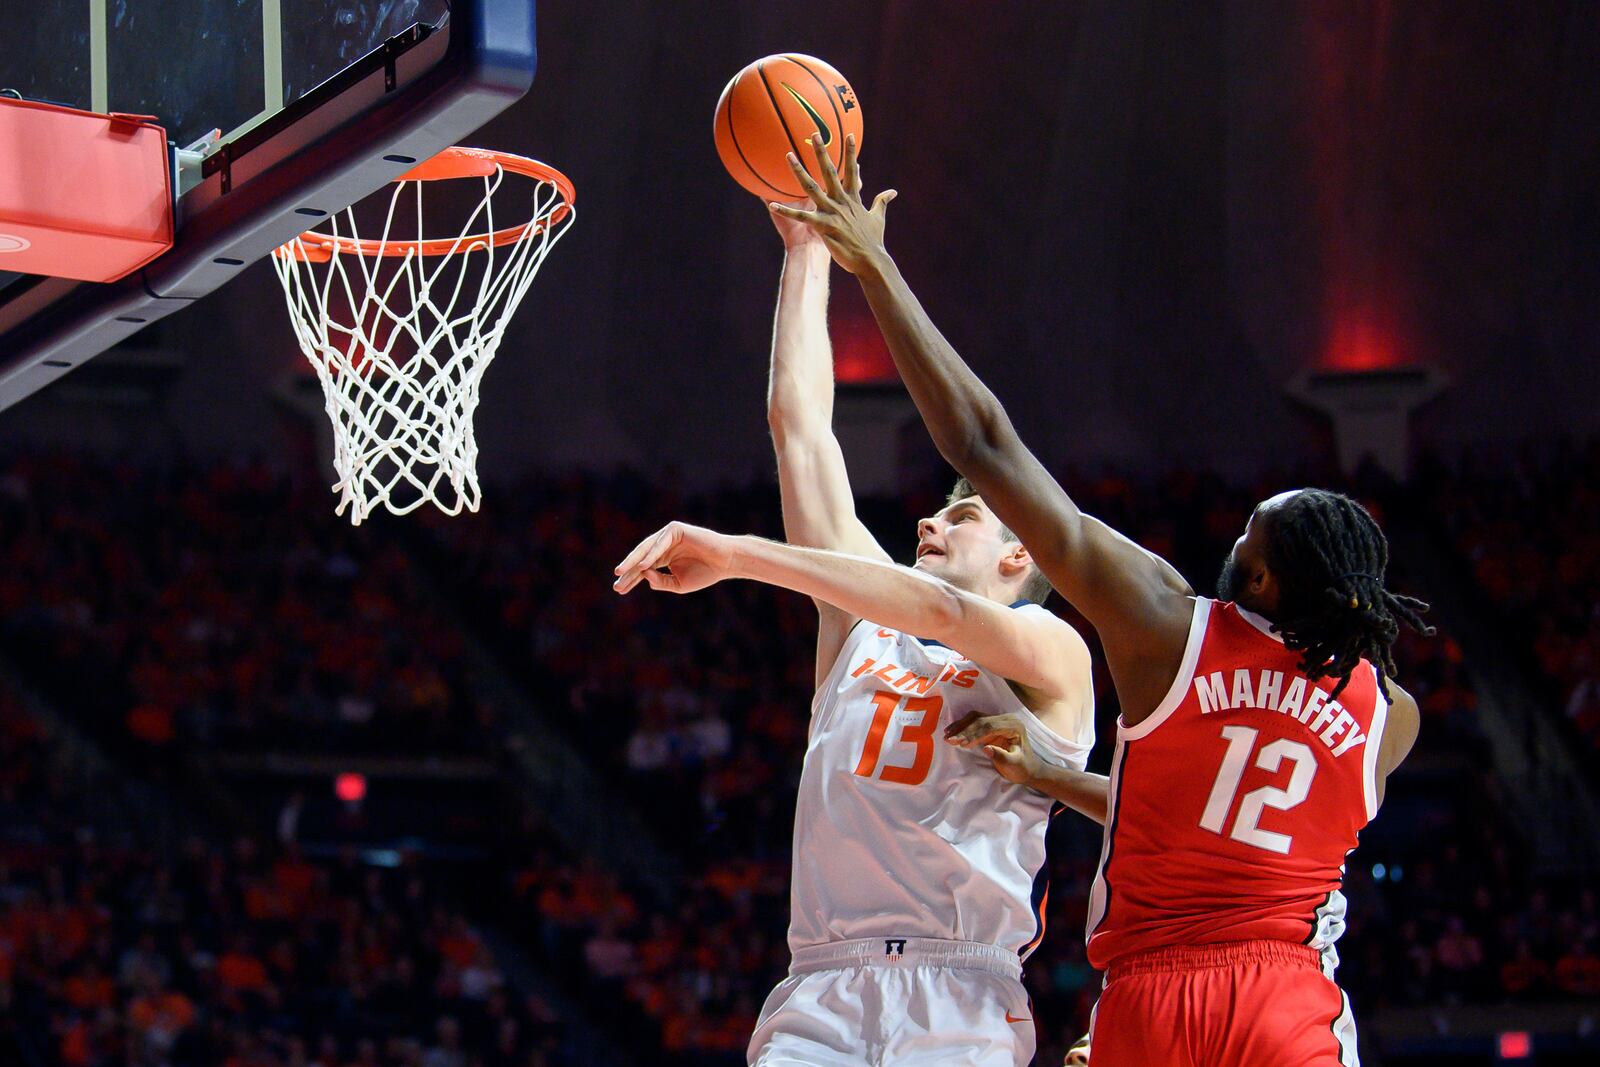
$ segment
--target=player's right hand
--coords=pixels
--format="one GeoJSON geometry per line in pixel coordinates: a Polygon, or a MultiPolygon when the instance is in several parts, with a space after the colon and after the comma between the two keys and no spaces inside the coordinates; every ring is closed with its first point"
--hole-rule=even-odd
{"type": "Polygon", "coordinates": [[[705,528],[674,521],[640,542],[614,570],[616,577],[613,587],[618,594],[626,594],[643,580],[653,589],[682,594],[700,590],[731,576],[734,538],[705,528]]]}
{"type": "Polygon", "coordinates": [[[985,715],[973,710],[946,728],[944,737],[948,743],[965,748],[977,748],[990,758],[995,770],[1006,780],[1029,786],[1043,775],[1044,765],[1033,749],[1025,727],[1019,717],[1013,714],[985,715]]]}
{"type": "MultiPolygon", "coordinates": [[[[769,211],[769,216],[783,241],[787,251],[796,251],[808,246],[815,246],[825,248],[821,237],[809,224],[786,217],[775,212],[769,211]]],[[[815,206],[807,197],[782,205],[798,211],[815,211],[815,206]]]]}

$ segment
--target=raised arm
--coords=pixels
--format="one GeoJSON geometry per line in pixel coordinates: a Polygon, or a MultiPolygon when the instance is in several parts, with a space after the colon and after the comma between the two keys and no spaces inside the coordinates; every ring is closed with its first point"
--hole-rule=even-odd
{"type": "Polygon", "coordinates": [[[842,452],[833,431],[834,385],[832,353],[826,319],[831,261],[827,248],[807,227],[775,218],[785,242],[785,257],[774,324],[767,408],[777,464],[787,542],[887,560],[888,556],[858,518],[842,452]]]}
{"type": "Polygon", "coordinates": [[[893,191],[880,194],[869,210],[862,202],[853,142],[847,142],[842,180],[822,151],[824,183],[820,186],[790,157],[815,206],[814,212],[770,204],[773,213],[809,224],[821,235],[837,263],[856,274],[901,375],[938,449],[957,471],[969,479],[989,507],[1020,538],[1052,584],[1097,628],[1129,720],[1138,721],[1158,704],[1180,663],[1192,612],[1192,590],[1171,565],[1082,511],[1020,440],[998,399],[972,372],[936,328],[883,246],[885,212],[893,191]]]}
{"type": "MultiPolygon", "coordinates": [[[[831,260],[826,247],[809,227],[774,216],[774,222],[785,243],[785,258],[774,322],[767,409],[776,458],[786,541],[790,543],[840,551],[888,562],[889,557],[857,517],[843,455],[832,428],[834,397],[833,363],[826,318],[831,260]]],[[[830,668],[855,618],[820,599],[816,675],[819,684],[830,668]]]]}
{"type": "Polygon", "coordinates": [[[1049,613],[1023,613],[921,572],[885,561],[722,533],[683,523],[672,523],[645,540],[616,569],[615,590],[625,594],[642,581],[654,589],[679,593],[693,592],[727,578],[747,578],[799,592],[836,607],[852,617],[867,618],[882,625],[937,640],[957,649],[983,667],[1051,701],[1080,695],[1087,683],[1088,655],[1072,626],[1049,613]]]}

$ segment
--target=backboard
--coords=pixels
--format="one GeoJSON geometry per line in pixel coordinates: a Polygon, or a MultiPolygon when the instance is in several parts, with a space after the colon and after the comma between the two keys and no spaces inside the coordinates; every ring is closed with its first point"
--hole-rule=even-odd
{"type": "Polygon", "coordinates": [[[536,66],[534,0],[82,0],[74,4],[19,4],[0,38],[0,87],[30,98],[94,110],[156,115],[177,149],[221,131],[178,183],[176,243],[170,252],[120,282],[100,284],[0,273],[0,408],[7,407],[141,328],[210,292],[274,248],[469,134],[526,93],[536,66]]]}

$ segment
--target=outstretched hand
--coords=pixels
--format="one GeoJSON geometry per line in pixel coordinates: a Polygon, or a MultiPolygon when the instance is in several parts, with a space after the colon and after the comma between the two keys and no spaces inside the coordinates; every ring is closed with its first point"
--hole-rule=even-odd
{"type": "Polygon", "coordinates": [[[614,570],[616,577],[613,587],[618,594],[626,594],[642,581],[653,589],[681,594],[698,591],[732,576],[734,538],[708,529],[674,521],[640,542],[614,570]]]}
{"type": "Polygon", "coordinates": [[[773,216],[803,223],[819,234],[836,262],[847,271],[858,273],[878,257],[886,256],[884,237],[887,204],[898,195],[893,189],[879,193],[869,209],[864,203],[861,194],[861,176],[854,135],[847,135],[842,160],[843,175],[836,169],[820,136],[809,137],[806,142],[815,156],[824,181],[820,184],[810,175],[794,153],[787,154],[787,162],[816,209],[811,211],[776,203],[768,203],[773,216]]]}
{"type": "Polygon", "coordinates": [[[1029,785],[1042,776],[1044,765],[1033,749],[1024,725],[1017,716],[1009,714],[985,715],[973,710],[946,728],[944,736],[948,743],[965,748],[976,748],[989,757],[994,768],[1004,779],[1017,784],[1029,785]]]}
{"type": "MultiPolygon", "coordinates": [[[[786,249],[793,250],[803,248],[810,245],[822,245],[822,238],[813,228],[804,222],[789,218],[774,211],[769,211],[769,216],[783,241],[786,249]]],[[[814,205],[808,198],[801,199],[778,205],[807,213],[814,211],[814,205]]]]}

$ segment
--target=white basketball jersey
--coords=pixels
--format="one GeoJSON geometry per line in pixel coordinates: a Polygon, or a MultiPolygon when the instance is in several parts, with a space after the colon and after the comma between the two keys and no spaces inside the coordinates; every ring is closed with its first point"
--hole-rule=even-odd
{"type": "MultiPolygon", "coordinates": [[[[1024,706],[1004,679],[950,649],[862,620],[851,630],[831,671],[814,698],[808,746],[797,798],[789,943],[792,950],[828,942],[873,937],[921,937],[981,942],[1011,948],[1025,958],[1043,936],[1045,834],[1054,801],[1000,777],[982,752],[958,748],[943,741],[943,729],[970,711],[1016,714],[1026,725],[1036,753],[1052,762],[1081,770],[1093,743],[1092,714],[1074,739],[1054,734],[1024,706]]],[[[1043,607],[1027,603],[1016,610],[1043,613],[1043,607]]]]}

